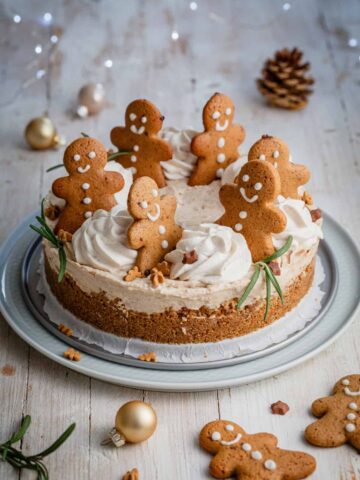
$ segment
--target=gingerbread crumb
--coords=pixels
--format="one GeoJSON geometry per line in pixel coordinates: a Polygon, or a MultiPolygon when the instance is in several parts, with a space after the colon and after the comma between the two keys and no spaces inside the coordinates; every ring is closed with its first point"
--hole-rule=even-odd
{"type": "Polygon", "coordinates": [[[196,250],[191,250],[193,251],[187,252],[183,255],[183,258],[182,263],[185,264],[191,264],[195,263],[198,259],[198,256],[196,250]]]}
{"type": "Polygon", "coordinates": [[[138,359],[142,361],[151,362],[155,362],[157,361],[157,357],[155,352],[149,352],[142,354],[138,356],[138,359]]]}
{"type": "Polygon", "coordinates": [[[122,478],[122,480],[137,480],[139,479],[139,475],[138,470],[137,468],[131,469],[133,470],[127,472],[122,478]]]}
{"type": "Polygon", "coordinates": [[[170,266],[168,262],[164,260],[160,263],[157,264],[156,269],[164,275],[164,277],[168,277],[170,274],[170,266]]]}
{"type": "Polygon", "coordinates": [[[16,372],[16,367],[10,364],[5,364],[1,369],[0,371],[3,376],[14,376],[16,372]]]}
{"type": "Polygon", "coordinates": [[[158,268],[155,268],[151,269],[150,279],[154,287],[156,288],[160,285],[158,284],[162,284],[165,282],[165,278],[162,272],[158,270],[156,269],[158,268]]]}
{"type": "Polygon", "coordinates": [[[311,195],[306,191],[304,191],[302,198],[302,199],[306,205],[313,205],[313,199],[311,195]]]}
{"type": "Polygon", "coordinates": [[[124,277],[124,281],[129,282],[131,282],[137,279],[138,278],[143,278],[144,276],[140,271],[138,267],[136,266],[135,266],[131,269],[130,269],[124,277]]]}
{"type": "Polygon", "coordinates": [[[59,239],[62,243],[71,242],[72,240],[72,234],[62,229],[60,229],[57,235],[59,239]]]}
{"type": "Polygon", "coordinates": [[[281,271],[279,263],[274,261],[270,261],[268,264],[269,267],[272,271],[275,276],[279,276],[281,275],[281,271]]]}
{"type": "Polygon", "coordinates": [[[271,405],[271,410],[273,414],[281,415],[285,415],[289,410],[289,406],[286,403],[279,400],[271,405]]]}
{"type": "Polygon", "coordinates": [[[72,361],[80,361],[81,357],[81,356],[80,352],[77,351],[72,348],[68,348],[63,354],[64,357],[72,361]]]}
{"type": "Polygon", "coordinates": [[[73,334],[73,330],[62,323],[58,325],[58,330],[62,333],[63,333],[68,336],[72,336],[73,334]]]}
{"type": "Polygon", "coordinates": [[[269,139],[274,137],[272,136],[267,134],[263,134],[262,137],[262,139],[269,139]]]}
{"type": "Polygon", "coordinates": [[[310,210],[311,217],[313,222],[315,222],[321,218],[322,217],[322,213],[320,209],[312,209],[314,210],[310,210]]]}
{"type": "Polygon", "coordinates": [[[51,205],[47,207],[44,212],[45,216],[51,220],[54,221],[60,216],[61,210],[59,206],[55,205],[51,205]]]}

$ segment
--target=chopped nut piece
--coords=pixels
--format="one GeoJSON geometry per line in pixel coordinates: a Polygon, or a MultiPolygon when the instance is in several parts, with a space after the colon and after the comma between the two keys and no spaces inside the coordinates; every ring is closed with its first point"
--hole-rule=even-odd
{"type": "Polygon", "coordinates": [[[80,361],[81,357],[81,356],[80,352],[77,351],[72,348],[69,348],[68,350],[63,353],[64,357],[72,361],[80,361]]]}
{"type": "Polygon", "coordinates": [[[60,207],[56,205],[50,205],[45,209],[45,213],[44,211],[46,217],[53,221],[57,219],[60,215],[61,211],[60,207]]]}
{"type": "Polygon", "coordinates": [[[124,279],[126,282],[130,282],[134,281],[137,278],[143,278],[144,276],[140,271],[138,267],[136,266],[135,266],[131,269],[130,269],[124,277],[124,279]]]}
{"type": "Polygon", "coordinates": [[[193,250],[190,252],[188,252],[184,254],[182,262],[184,264],[191,264],[195,263],[198,259],[197,251],[193,250]]]}
{"type": "Polygon", "coordinates": [[[305,203],[307,205],[313,205],[313,200],[311,195],[306,191],[304,191],[302,198],[302,199],[305,203]]]}
{"type": "Polygon", "coordinates": [[[321,218],[322,217],[322,213],[320,209],[312,209],[314,210],[310,210],[311,217],[313,222],[315,222],[321,218]]]}
{"type": "Polygon", "coordinates": [[[72,240],[72,234],[62,229],[60,229],[57,236],[58,236],[59,240],[64,243],[73,241],[72,240]]]}
{"type": "Polygon", "coordinates": [[[130,471],[129,471],[123,476],[122,480],[139,480],[139,475],[138,470],[139,469],[135,468],[130,471]]]}
{"type": "Polygon", "coordinates": [[[157,360],[156,353],[154,352],[149,352],[147,353],[141,354],[138,358],[139,360],[149,362],[156,362],[157,360]]]}
{"type": "Polygon", "coordinates": [[[68,327],[61,323],[61,324],[58,325],[58,330],[68,336],[72,336],[73,334],[73,330],[69,327],[68,327]]]}
{"type": "Polygon", "coordinates": [[[165,280],[163,273],[155,268],[154,268],[151,270],[150,279],[154,287],[156,288],[160,285],[158,284],[162,284],[166,281],[165,280]]]}
{"type": "Polygon", "coordinates": [[[285,403],[281,401],[277,401],[277,402],[272,404],[271,406],[271,410],[273,414],[284,415],[289,411],[289,406],[285,403]]]}
{"type": "Polygon", "coordinates": [[[157,264],[156,269],[160,272],[165,276],[169,276],[170,274],[170,266],[168,262],[164,260],[160,263],[157,264]]]}
{"type": "Polygon", "coordinates": [[[281,271],[279,263],[278,263],[274,261],[270,261],[268,264],[269,268],[272,270],[273,274],[277,276],[281,275],[281,271]]]}

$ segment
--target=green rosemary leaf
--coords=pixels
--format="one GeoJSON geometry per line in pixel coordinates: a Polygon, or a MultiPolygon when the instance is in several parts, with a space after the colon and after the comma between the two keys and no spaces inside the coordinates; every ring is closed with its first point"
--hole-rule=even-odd
{"type": "Polygon", "coordinates": [[[120,151],[113,153],[109,155],[107,161],[110,161],[120,156],[127,155],[129,155],[133,152],[125,151],[120,151]]]}
{"type": "Polygon", "coordinates": [[[61,282],[63,278],[66,270],[66,261],[67,263],[66,254],[63,246],[60,246],[60,247],[58,250],[60,266],[59,270],[58,279],[58,283],[62,283],[61,282]]]}
{"type": "Polygon", "coordinates": [[[285,244],[278,250],[276,251],[271,255],[263,259],[262,262],[268,263],[280,257],[285,253],[288,251],[291,246],[293,239],[294,238],[290,235],[287,240],[285,244]]]}
{"type": "Polygon", "coordinates": [[[263,265],[266,273],[278,294],[281,300],[281,303],[284,304],[284,300],[282,290],[279,284],[272,271],[268,265],[262,262],[261,262],[263,265]]]}
{"type": "Polygon", "coordinates": [[[41,236],[43,236],[43,231],[39,228],[38,227],[31,224],[30,226],[29,224],[29,227],[41,236]]]}
{"type": "Polygon", "coordinates": [[[41,202],[41,217],[45,222],[45,211],[44,207],[45,203],[45,198],[43,198],[41,202]]]}
{"type": "Polygon", "coordinates": [[[267,319],[270,305],[271,299],[271,283],[270,278],[266,272],[266,270],[264,270],[266,283],[266,304],[264,316],[264,322],[267,319]]]}
{"type": "Polygon", "coordinates": [[[83,132],[81,132],[81,135],[86,138],[89,138],[89,135],[83,132]]]}
{"type": "Polygon", "coordinates": [[[74,423],[69,426],[59,438],[49,447],[45,450],[33,456],[28,458],[32,460],[35,459],[41,459],[57,450],[69,437],[72,434],[76,427],[76,423],[74,423]]]}
{"type": "Polygon", "coordinates": [[[46,173],[47,173],[59,168],[64,167],[64,164],[62,163],[60,164],[58,164],[48,168],[47,170],[46,168],[46,173]]]}
{"type": "Polygon", "coordinates": [[[13,434],[9,441],[10,445],[15,443],[21,440],[25,434],[29,427],[31,423],[31,417],[27,414],[22,421],[19,430],[13,434]]]}
{"type": "Polygon", "coordinates": [[[237,305],[237,309],[239,309],[246,299],[252,290],[256,283],[259,277],[260,273],[260,267],[257,263],[255,266],[255,270],[252,276],[250,281],[242,295],[239,299],[237,305]]]}

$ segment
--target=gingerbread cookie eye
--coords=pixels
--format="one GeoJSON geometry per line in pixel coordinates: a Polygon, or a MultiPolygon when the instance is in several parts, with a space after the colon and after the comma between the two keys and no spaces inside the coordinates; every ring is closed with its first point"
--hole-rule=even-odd
{"type": "Polygon", "coordinates": [[[152,195],[155,199],[158,195],[158,190],[154,189],[152,189],[152,195]]]}
{"type": "Polygon", "coordinates": [[[136,120],[137,116],[135,113],[130,113],[129,115],[129,119],[132,121],[136,120]]]}
{"type": "Polygon", "coordinates": [[[347,379],[343,379],[342,381],[342,385],[346,386],[350,385],[350,381],[347,379]]]}
{"type": "Polygon", "coordinates": [[[225,112],[227,116],[230,116],[232,112],[232,109],[229,107],[227,107],[225,112]]]}
{"type": "Polygon", "coordinates": [[[266,159],[266,158],[265,154],[260,154],[258,158],[259,158],[259,160],[265,161],[266,159]]]}
{"type": "Polygon", "coordinates": [[[148,123],[147,122],[147,117],[146,116],[142,116],[141,118],[141,122],[144,124],[148,123]]]}
{"type": "Polygon", "coordinates": [[[261,182],[257,182],[256,184],[255,182],[254,189],[258,191],[259,191],[261,190],[263,186],[261,182]]]}
{"type": "Polygon", "coordinates": [[[219,118],[220,118],[221,115],[219,111],[216,111],[212,113],[212,118],[215,120],[219,118]]]}
{"type": "Polygon", "coordinates": [[[243,174],[242,181],[244,182],[248,182],[250,178],[249,175],[245,174],[244,176],[243,174]]]}
{"type": "Polygon", "coordinates": [[[275,150],[272,155],[274,159],[275,158],[277,158],[281,155],[280,154],[278,150],[275,150]]]}
{"type": "Polygon", "coordinates": [[[220,432],[216,431],[214,431],[211,436],[211,438],[213,441],[217,441],[221,440],[221,436],[220,432]]]}
{"type": "Polygon", "coordinates": [[[73,160],[77,162],[81,160],[81,156],[79,154],[75,154],[73,157],[73,160]]]}
{"type": "Polygon", "coordinates": [[[146,201],[141,201],[140,204],[141,208],[146,209],[148,208],[148,202],[146,201]]]}
{"type": "Polygon", "coordinates": [[[90,151],[87,156],[88,156],[89,159],[93,159],[97,156],[96,155],[95,151],[90,151]]]}
{"type": "Polygon", "coordinates": [[[225,430],[230,431],[234,431],[234,426],[230,424],[226,424],[228,425],[225,425],[225,430]]]}

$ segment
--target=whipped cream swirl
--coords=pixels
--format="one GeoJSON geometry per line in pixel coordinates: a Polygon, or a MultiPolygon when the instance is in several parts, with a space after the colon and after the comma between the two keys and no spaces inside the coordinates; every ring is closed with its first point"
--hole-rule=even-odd
{"type": "Polygon", "coordinates": [[[164,169],[164,173],[167,180],[181,180],[190,177],[194,166],[198,158],[191,153],[191,143],[192,139],[198,132],[190,128],[181,130],[171,127],[162,130],[159,134],[160,138],[167,141],[172,147],[173,151],[173,155],[172,159],[161,163],[162,168],[164,169]]]}
{"type": "Polygon", "coordinates": [[[321,225],[321,221],[313,222],[311,216],[310,212],[303,201],[290,198],[285,198],[280,195],[274,204],[286,215],[287,220],[287,224],[283,232],[272,236],[274,245],[276,249],[281,248],[291,234],[293,237],[293,243],[291,249],[294,250],[299,247],[306,249],[313,247],[323,236],[321,225]]]}
{"type": "Polygon", "coordinates": [[[211,223],[187,228],[183,232],[182,238],[177,244],[176,249],[165,256],[166,260],[172,264],[171,269],[170,278],[175,279],[195,281],[199,281],[206,284],[213,284],[233,282],[241,279],[246,275],[251,267],[251,254],[244,238],[241,234],[234,232],[231,228],[211,223]],[[184,254],[195,250],[198,260],[191,264],[183,263],[184,254]]]}
{"type": "Polygon", "coordinates": [[[72,243],[75,259],[78,263],[98,269],[107,271],[115,274],[122,271],[126,271],[133,266],[138,252],[128,247],[127,242],[127,230],[133,219],[129,215],[126,211],[118,211],[115,206],[111,211],[97,210],[92,217],[88,218],[74,234],[72,239],[72,243]]]}
{"type": "Polygon", "coordinates": [[[133,182],[133,175],[130,169],[126,169],[120,164],[113,160],[107,163],[105,167],[105,171],[113,171],[119,173],[123,176],[124,180],[124,184],[123,189],[118,192],[114,194],[115,199],[117,203],[123,210],[127,209],[127,200],[129,191],[131,186],[133,182]]]}

